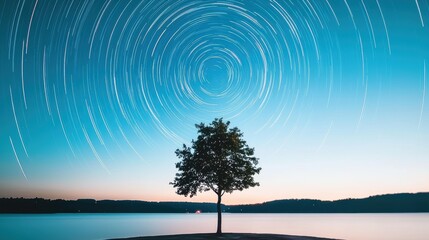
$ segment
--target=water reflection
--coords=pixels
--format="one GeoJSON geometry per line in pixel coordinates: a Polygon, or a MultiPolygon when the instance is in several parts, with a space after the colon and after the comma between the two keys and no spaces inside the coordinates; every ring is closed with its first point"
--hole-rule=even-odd
{"type": "MultiPolygon", "coordinates": [[[[0,239],[99,239],[151,235],[159,235],[185,233],[216,232],[216,214],[203,213],[201,214],[44,214],[36,215],[22,214],[12,215],[6,214],[0,215],[0,239]]],[[[360,239],[373,240],[378,239],[400,240],[404,239],[423,240],[429,236],[429,213],[411,214],[405,214],[224,214],[223,231],[228,232],[275,233],[282,234],[301,235],[348,239],[360,239]]]]}

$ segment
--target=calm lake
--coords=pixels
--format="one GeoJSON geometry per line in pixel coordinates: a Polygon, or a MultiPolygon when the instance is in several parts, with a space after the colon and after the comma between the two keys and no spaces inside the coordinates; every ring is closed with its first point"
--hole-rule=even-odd
{"type": "MultiPolygon", "coordinates": [[[[186,233],[214,232],[216,228],[216,214],[209,213],[201,214],[42,214],[38,215],[26,214],[0,214],[0,239],[99,239],[140,236],[186,233]]],[[[225,213],[223,217],[223,232],[232,232],[272,233],[326,237],[345,239],[371,240],[372,239],[407,240],[429,239],[429,213],[379,214],[231,214],[225,213]]]]}

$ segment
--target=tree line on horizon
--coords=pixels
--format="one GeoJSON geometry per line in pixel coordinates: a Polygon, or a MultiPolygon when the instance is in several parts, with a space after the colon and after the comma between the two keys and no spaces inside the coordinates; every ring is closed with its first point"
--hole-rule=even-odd
{"type": "MultiPolygon", "coordinates": [[[[298,199],[278,200],[266,202],[258,204],[234,205],[221,205],[222,212],[231,213],[391,213],[414,212],[429,212],[429,192],[425,193],[405,193],[381,195],[358,199],[347,199],[331,201],[327,201],[307,199],[298,199]]],[[[217,203],[174,202],[154,202],[127,200],[103,200],[99,201],[92,199],[64,200],[60,199],[54,200],[39,198],[0,198],[0,213],[195,213],[199,211],[203,213],[217,213],[217,203]]]]}

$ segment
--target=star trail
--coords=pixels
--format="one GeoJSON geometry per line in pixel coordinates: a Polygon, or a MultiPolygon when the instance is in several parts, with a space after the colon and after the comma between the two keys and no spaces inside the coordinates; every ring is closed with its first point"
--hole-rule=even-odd
{"type": "Polygon", "coordinates": [[[0,194],[6,196],[32,196],[138,198],[150,200],[174,199],[174,192],[167,184],[174,176],[175,149],[196,136],[194,124],[223,117],[242,130],[261,161],[260,189],[243,193],[241,201],[251,202],[289,196],[331,198],[394,191],[428,191],[429,175],[422,170],[429,168],[429,111],[427,101],[427,72],[429,56],[429,2],[425,0],[304,0],[300,1],[270,0],[251,1],[239,0],[154,1],[30,0],[0,1],[0,69],[1,73],[0,194]],[[100,188],[117,190],[118,194],[102,195],[100,188]],[[284,186],[281,193],[274,189],[284,186]]]}

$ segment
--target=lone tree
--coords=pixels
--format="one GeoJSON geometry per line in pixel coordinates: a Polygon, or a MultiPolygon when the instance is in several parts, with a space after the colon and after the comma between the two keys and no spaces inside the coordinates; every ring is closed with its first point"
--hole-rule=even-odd
{"type": "Polygon", "coordinates": [[[193,197],[199,192],[212,190],[216,193],[218,198],[217,205],[218,218],[217,229],[217,234],[222,234],[221,225],[222,220],[221,211],[221,198],[226,192],[231,193],[236,190],[241,191],[250,187],[259,186],[259,183],[255,182],[253,178],[254,173],[259,174],[261,168],[256,167],[258,160],[254,155],[254,149],[249,147],[243,139],[243,134],[237,127],[229,128],[230,122],[223,122],[222,118],[216,118],[211,124],[207,125],[203,123],[195,125],[198,130],[198,137],[196,141],[192,140],[192,147],[188,147],[184,144],[182,150],[178,149],[174,152],[181,161],[175,164],[178,171],[174,180],[171,184],[177,188],[176,194],[193,197]]]}

